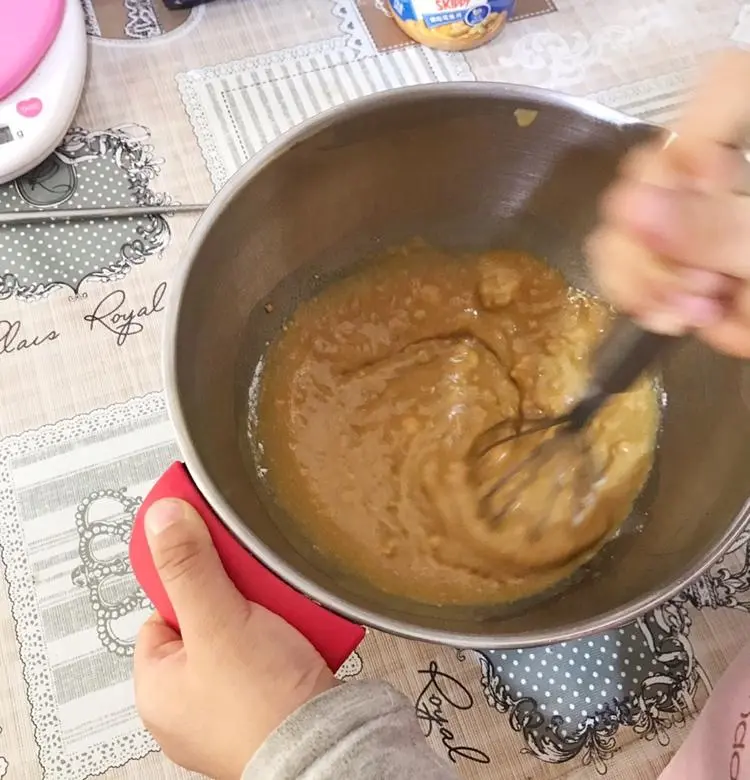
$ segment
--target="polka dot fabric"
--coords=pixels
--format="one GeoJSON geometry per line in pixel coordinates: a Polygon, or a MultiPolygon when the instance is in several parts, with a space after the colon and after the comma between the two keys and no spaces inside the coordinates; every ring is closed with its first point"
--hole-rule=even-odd
{"type": "MultiPolygon", "coordinates": [[[[5,225],[0,224],[0,300],[14,296],[24,300],[34,300],[61,286],[66,286],[76,293],[85,278],[109,281],[121,278],[134,266],[163,251],[172,239],[169,224],[163,216],[152,215],[145,217],[5,225]]],[[[71,128],[58,149],[33,170],[13,183],[0,187],[0,213],[33,210],[53,211],[58,208],[73,209],[172,203],[170,195],[153,191],[152,184],[159,175],[163,159],[155,156],[149,129],[136,123],[103,130],[90,130],[75,126],[71,128]]]]}
{"type": "MultiPolygon", "coordinates": [[[[565,724],[563,733],[574,731],[589,718],[616,702],[622,702],[637,696],[646,680],[669,672],[667,665],[653,649],[638,625],[634,623],[594,637],[537,648],[484,652],[513,699],[528,698],[534,700],[540,713],[548,718],[561,718],[565,724]]],[[[657,626],[651,625],[650,635],[658,647],[666,635],[657,626]]]]}
{"type": "MultiPolygon", "coordinates": [[[[11,274],[20,286],[25,288],[63,284],[76,290],[84,278],[109,266],[118,258],[124,245],[137,240],[147,223],[145,219],[128,218],[115,220],[107,219],[62,223],[11,225],[0,228],[0,275],[11,274]]],[[[11,184],[0,188],[0,211],[19,211],[34,208],[38,203],[44,207],[85,208],[137,205],[126,173],[111,158],[100,158],[76,163],[72,191],[59,193],[63,203],[54,205],[54,195],[47,192],[45,183],[35,183],[28,179],[20,185],[11,184]],[[42,201],[30,204],[24,196],[28,193],[33,197],[45,197],[53,202],[48,205],[42,201]]],[[[57,184],[53,186],[61,191],[65,184],[57,184]]]]}

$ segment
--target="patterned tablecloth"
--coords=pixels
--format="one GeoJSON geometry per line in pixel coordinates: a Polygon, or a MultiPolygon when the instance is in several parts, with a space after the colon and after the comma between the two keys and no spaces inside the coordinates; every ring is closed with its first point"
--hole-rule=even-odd
{"type": "MultiPolygon", "coordinates": [[[[149,607],[129,571],[125,546],[139,501],[177,452],[161,393],[159,346],[165,291],[195,217],[178,216],[0,228],[0,544],[5,585],[0,591],[0,776],[16,779],[175,778],[185,775],[162,757],[135,714],[131,681],[132,641],[149,607]]],[[[439,81],[502,80],[568,90],[655,121],[672,120],[704,54],[724,46],[750,44],[750,3],[734,0],[556,0],[519,0],[518,18],[496,42],[465,55],[438,53],[410,44],[389,21],[381,0],[223,0],[189,11],[167,12],[159,0],[83,0],[90,36],[90,76],[75,124],[54,156],[17,183],[0,188],[0,212],[36,205],[107,205],[164,201],[202,202],[262,146],[306,117],[360,95],[409,84],[439,81]]],[[[679,745],[711,686],[750,630],[750,550],[747,537],[697,585],[637,623],[594,639],[534,650],[481,655],[408,642],[372,631],[341,671],[343,677],[385,677],[411,696],[427,737],[465,778],[654,778],[679,745]]]]}

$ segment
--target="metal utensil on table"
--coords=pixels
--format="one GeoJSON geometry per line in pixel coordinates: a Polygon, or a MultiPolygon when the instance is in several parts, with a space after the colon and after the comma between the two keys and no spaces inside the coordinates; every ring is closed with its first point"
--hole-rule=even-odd
{"type": "Polygon", "coordinates": [[[529,530],[532,537],[540,537],[551,517],[564,517],[574,524],[582,518],[595,493],[597,483],[603,475],[600,466],[594,462],[586,431],[589,422],[612,396],[627,391],[640,376],[651,367],[667,346],[676,341],[674,337],[645,331],[629,318],[619,317],[593,356],[592,376],[583,395],[565,415],[533,422],[527,426],[519,425],[518,421],[503,421],[486,430],[475,439],[469,454],[474,475],[480,487],[480,505],[483,514],[495,528],[522,504],[526,491],[542,492],[541,507],[550,510],[536,513],[534,525],[529,530]],[[505,470],[501,468],[497,476],[484,477],[482,467],[488,454],[497,462],[524,438],[538,436],[542,441],[505,470]],[[543,478],[542,471],[551,465],[549,479],[543,478]]]}
{"type": "Polygon", "coordinates": [[[155,205],[70,209],[53,209],[28,211],[0,212],[0,226],[14,224],[30,224],[43,222],[72,221],[111,218],[121,218],[182,213],[199,213],[205,211],[207,204],[165,204],[155,205]]]}

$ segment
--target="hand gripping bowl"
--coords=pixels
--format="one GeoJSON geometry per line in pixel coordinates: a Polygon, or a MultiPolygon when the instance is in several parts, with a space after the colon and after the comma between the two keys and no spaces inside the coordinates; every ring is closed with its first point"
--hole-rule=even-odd
{"type": "MultiPolygon", "coordinates": [[[[500,247],[527,250],[559,267],[573,285],[589,286],[580,246],[595,221],[597,196],[612,178],[622,153],[657,129],[592,103],[539,90],[487,84],[456,84],[402,89],[345,105],[297,128],[253,158],[223,188],[196,227],[174,283],[166,330],[165,378],[169,407],[186,465],[177,481],[156,490],[201,495],[221,522],[212,521],[234,561],[229,574],[244,580],[244,592],[279,607],[266,587],[252,582],[260,563],[324,608],[304,618],[279,611],[306,631],[322,632],[320,618],[333,612],[354,622],[417,639],[475,648],[519,647],[562,641],[605,630],[634,618],[676,593],[726,551],[744,526],[750,483],[750,367],[690,341],[669,354],[661,370],[668,399],[654,473],[622,532],[576,577],[555,593],[509,606],[479,609],[437,608],[393,599],[335,569],[293,530],[257,477],[247,441],[248,386],[267,344],[299,301],[364,257],[417,235],[437,245],[466,249],[500,247]]],[[[143,554],[142,527],[137,526],[133,542],[135,571],[160,610],[170,610],[143,554]]],[[[362,634],[349,631],[347,641],[355,643],[362,634]]]]}

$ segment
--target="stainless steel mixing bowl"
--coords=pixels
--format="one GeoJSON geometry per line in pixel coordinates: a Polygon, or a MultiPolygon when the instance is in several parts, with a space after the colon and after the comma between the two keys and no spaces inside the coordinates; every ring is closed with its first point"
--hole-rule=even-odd
{"type": "Polygon", "coordinates": [[[248,549],[289,583],[334,610],[370,626],[419,639],[480,648],[518,647],[571,639],[627,622],[676,593],[720,556],[743,526],[750,481],[750,371],[747,365],[715,354],[695,341],[671,354],[663,369],[668,400],[655,473],[622,532],[580,575],[553,593],[513,606],[453,610],[394,600],[330,565],[290,524],[256,475],[247,432],[248,390],[255,367],[270,340],[300,300],[368,254],[418,235],[438,244],[463,248],[506,247],[530,250],[561,269],[573,284],[589,286],[580,247],[595,218],[597,198],[627,148],[654,133],[654,128],[584,100],[531,89],[487,84],[458,84],[403,89],[352,103],[318,117],[283,137],[243,167],[220,192],[195,229],[175,281],[166,330],[165,378],[170,411],[189,471],[215,511],[248,549]],[[516,113],[518,109],[538,112],[531,125],[523,126],[532,115],[516,113]]]}

